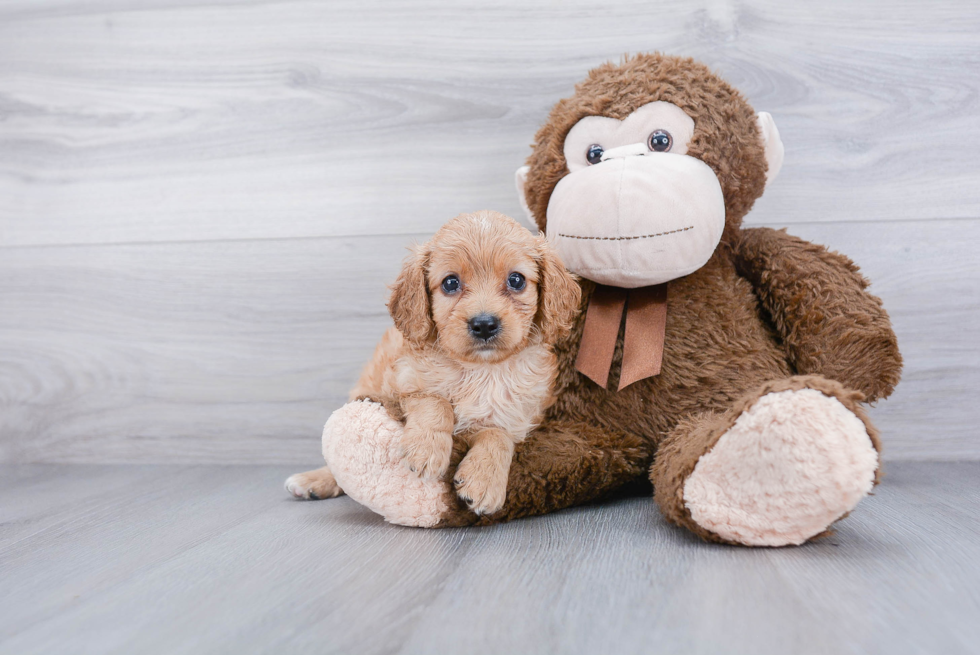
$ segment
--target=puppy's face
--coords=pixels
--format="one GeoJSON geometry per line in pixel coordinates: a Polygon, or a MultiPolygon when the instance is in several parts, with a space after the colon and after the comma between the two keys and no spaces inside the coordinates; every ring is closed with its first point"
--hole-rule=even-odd
{"type": "Polygon", "coordinates": [[[551,341],[566,333],[578,308],[580,289],[544,239],[535,236],[515,221],[501,214],[487,211],[460,216],[450,221],[408,262],[393,290],[389,306],[396,325],[411,342],[432,341],[455,359],[472,362],[492,362],[502,360],[527,346],[536,337],[551,341]],[[424,284],[423,292],[412,291],[410,286],[424,284]]]}
{"type": "Polygon", "coordinates": [[[460,228],[442,232],[433,240],[430,256],[428,281],[432,315],[435,324],[439,346],[457,359],[495,361],[505,358],[528,344],[538,306],[538,269],[534,258],[533,238],[525,229],[526,237],[509,228],[510,224],[487,221],[482,227],[479,220],[460,224],[460,228]]]}

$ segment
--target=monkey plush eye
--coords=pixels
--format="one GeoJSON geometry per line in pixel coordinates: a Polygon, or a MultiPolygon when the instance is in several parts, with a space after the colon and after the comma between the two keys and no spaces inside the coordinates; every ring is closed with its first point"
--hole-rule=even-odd
{"type": "Polygon", "coordinates": [[[587,153],[587,159],[590,164],[596,164],[600,163],[602,156],[604,152],[604,148],[598,144],[593,144],[588,148],[587,153]]]}
{"type": "Polygon", "coordinates": [[[459,278],[455,275],[448,275],[443,281],[441,286],[444,292],[448,294],[452,294],[456,292],[460,287],[460,282],[459,278]]]}
{"type": "Polygon", "coordinates": [[[507,284],[509,288],[515,291],[520,291],[524,289],[526,285],[525,277],[521,274],[513,271],[508,277],[507,284]]]}
{"type": "Polygon", "coordinates": [[[669,132],[662,130],[655,130],[648,138],[648,146],[651,151],[660,152],[665,152],[670,150],[672,143],[672,138],[669,132]]]}

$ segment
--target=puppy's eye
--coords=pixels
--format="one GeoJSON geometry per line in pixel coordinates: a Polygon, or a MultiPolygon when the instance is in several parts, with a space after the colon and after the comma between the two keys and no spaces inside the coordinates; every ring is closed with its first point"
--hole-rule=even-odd
{"type": "Polygon", "coordinates": [[[515,291],[520,291],[524,289],[526,285],[525,277],[521,274],[513,271],[509,276],[507,280],[507,284],[509,288],[515,291]]]}
{"type": "Polygon", "coordinates": [[[669,132],[658,129],[651,133],[648,139],[648,147],[650,151],[659,152],[665,152],[670,150],[672,143],[672,138],[669,132]]]}
{"type": "Polygon", "coordinates": [[[588,149],[586,154],[588,163],[592,165],[600,163],[604,150],[602,146],[598,144],[593,144],[588,149]]]}
{"type": "Polygon", "coordinates": [[[452,294],[459,290],[460,286],[460,282],[459,278],[455,275],[448,275],[442,282],[442,290],[448,294],[452,294]]]}

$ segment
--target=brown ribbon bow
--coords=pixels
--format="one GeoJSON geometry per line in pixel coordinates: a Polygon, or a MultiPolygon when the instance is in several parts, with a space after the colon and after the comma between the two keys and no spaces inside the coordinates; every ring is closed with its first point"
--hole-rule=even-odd
{"type": "Polygon", "coordinates": [[[645,378],[658,375],[661,369],[666,321],[667,284],[630,289],[597,285],[590,300],[575,368],[602,387],[606,388],[624,310],[626,314],[623,358],[618,390],[645,378]]]}

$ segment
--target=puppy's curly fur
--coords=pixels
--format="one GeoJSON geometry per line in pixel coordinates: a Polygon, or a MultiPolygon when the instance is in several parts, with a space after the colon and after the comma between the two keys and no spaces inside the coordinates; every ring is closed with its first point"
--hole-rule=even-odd
{"type": "Polygon", "coordinates": [[[580,286],[543,237],[535,236],[511,218],[487,210],[454,218],[409,257],[392,288],[388,307],[396,326],[387,332],[351,395],[381,399],[406,425],[401,447],[406,464],[419,475],[438,478],[446,474],[455,436],[469,445],[469,451],[459,467],[454,480],[458,494],[478,514],[491,514],[503,505],[513,449],[538,423],[545,409],[553,402],[552,391],[557,369],[552,344],[568,335],[580,304],[580,286]],[[490,318],[497,326],[492,336],[475,334],[471,323],[480,316],[490,318]],[[518,288],[508,282],[517,273],[518,288]],[[457,281],[445,288],[447,277],[457,281]]]}

